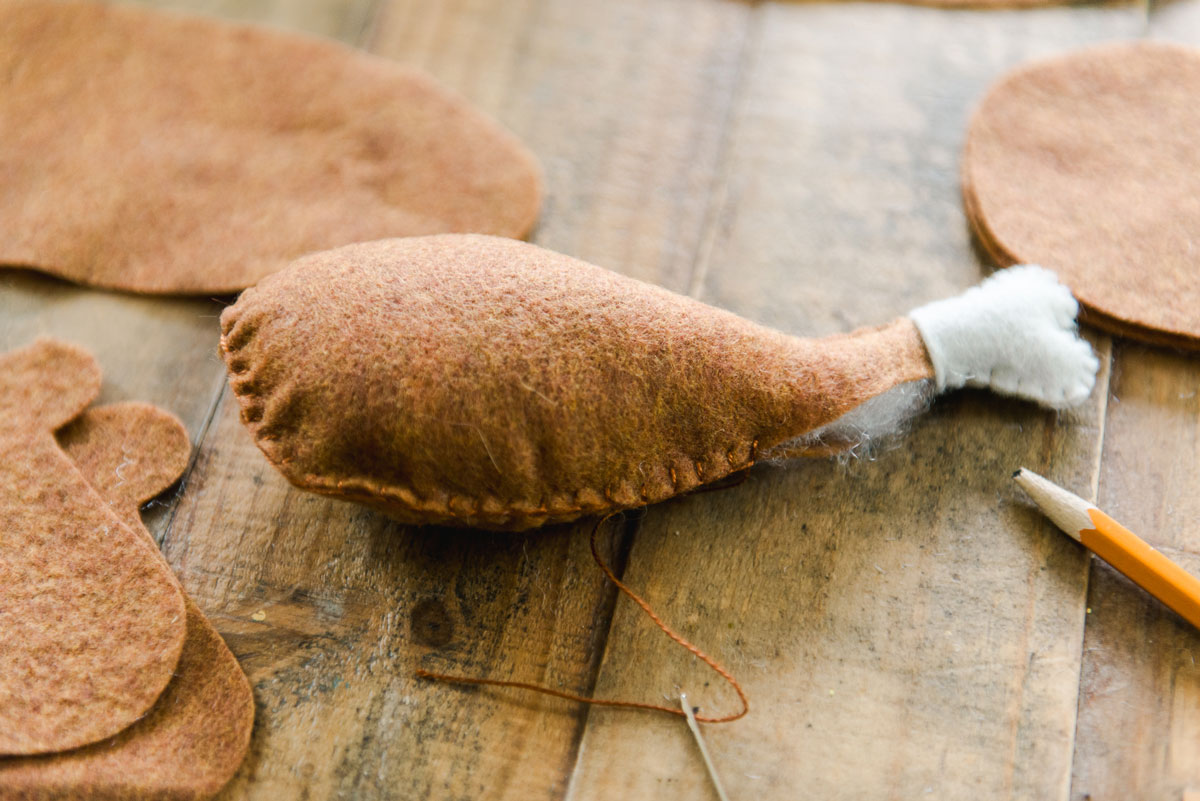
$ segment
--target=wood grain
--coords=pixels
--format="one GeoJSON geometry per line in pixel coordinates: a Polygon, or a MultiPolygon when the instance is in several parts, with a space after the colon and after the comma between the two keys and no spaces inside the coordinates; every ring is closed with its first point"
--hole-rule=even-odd
{"type": "MultiPolygon", "coordinates": [[[[252,759],[225,794],[230,797],[559,798],[565,791],[587,712],[573,705],[510,693],[468,690],[413,680],[414,667],[545,683],[580,694],[591,691],[615,596],[587,555],[586,525],[522,537],[400,528],[371,512],[306,496],[289,488],[253,447],[227,398],[206,441],[164,548],[168,557],[242,660],[255,684],[260,718],[252,759]]],[[[719,3],[638,2],[590,7],[566,2],[547,6],[392,4],[375,27],[374,49],[425,67],[498,116],[528,141],[547,166],[551,201],[538,241],[680,288],[700,242],[723,119],[720,110],[731,102],[739,44],[727,36],[746,8],[719,3]],[[591,73],[611,51],[623,53],[615,69],[591,73]],[[681,45],[669,55],[662,50],[664,31],[681,45]],[[638,69],[658,78],[630,86],[638,69]]],[[[628,537],[619,530],[611,547],[619,558],[628,537]]]]}
{"type": "MultiPolygon", "coordinates": [[[[902,438],[856,458],[759,469],[739,488],[680,499],[614,524],[606,554],[669,621],[741,676],[754,707],[746,721],[705,730],[733,798],[1176,798],[1200,790],[1200,676],[1193,660],[1198,634],[1051,528],[1010,483],[1011,469],[1024,464],[1089,497],[1198,572],[1195,481],[1200,425],[1194,358],[1094,337],[1100,355],[1114,364],[1112,387],[1079,411],[1059,416],[974,392],[943,399],[902,438]]],[[[1148,24],[1144,5],[1087,5],[1019,12],[953,12],[878,3],[737,2],[733,0],[156,0],[155,5],[252,20],[339,38],[424,68],[511,127],[543,160],[549,196],[534,242],[679,290],[797,334],[822,334],[880,321],[975,283],[987,270],[972,248],[958,195],[958,159],[967,116],[989,82],[1016,62],[1100,39],[1140,35],[1148,24]]],[[[42,333],[91,347],[106,370],[105,400],[147,399],[181,415],[200,451],[182,490],[154,508],[152,523],[175,570],[235,651],[254,683],[259,715],[251,756],[222,798],[497,799],[705,798],[710,793],[694,746],[676,719],[594,708],[508,691],[458,688],[413,680],[414,667],[542,682],[565,690],[670,703],[679,685],[707,712],[732,708],[731,693],[608,588],[587,555],[587,524],[520,536],[403,528],[372,512],[296,492],[265,462],[236,418],[214,350],[220,300],[171,301],[92,291],[22,272],[0,270],[0,348],[15,347],[42,333]]],[[[1151,34],[1200,43],[1200,0],[1178,0],[1150,15],[1151,34]]]]}
{"type": "MultiPolygon", "coordinates": [[[[1083,410],[1056,418],[1029,406],[968,394],[941,400],[908,436],[871,458],[810,464],[756,474],[742,488],[650,509],[635,541],[626,578],[697,641],[714,649],[742,678],[757,709],[743,722],[708,729],[711,746],[732,797],[794,799],[799,788],[813,798],[1063,798],[1070,778],[1087,560],[1020,500],[1009,479],[1015,466],[1041,463],[1070,485],[1090,492],[1099,457],[1104,395],[1083,410]]],[[[766,4],[759,8],[751,44],[752,62],[731,128],[715,239],[692,289],[707,300],[792,331],[819,334],[886,319],[912,306],[972,285],[986,272],[973,256],[957,190],[958,158],[967,115],[989,81],[1022,58],[1141,29],[1139,8],[1050,10],[1026,15],[956,15],[898,6],[766,4]]],[[[568,798],[705,797],[706,781],[684,729],[669,720],[634,720],[597,709],[591,715],[568,798]]],[[[597,688],[607,695],[671,693],[678,684],[709,713],[732,703],[691,660],[676,653],[620,603],[597,688]]]]}
{"type": "MultiPolygon", "coordinates": [[[[1200,670],[1196,665],[1200,634],[1108,566],[1092,558],[1071,799],[1100,801],[1131,798],[1164,801],[1200,795],[1200,670]]],[[[1200,576],[1200,535],[1197,484],[1200,374],[1195,356],[1122,341],[1116,346],[1097,502],[1112,515],[1195,574],[1200,576]]],[[[1151,37],[1200,46],[1200,1],[1154,2],[1146,30],[1151,37]]]]}
{"type": "Polygon", "coordinates": [[[532,148],[546,170],[547,197],[541,221],[531,241],[549,248],[683,292],[708,229],[715,171],[740,74],[751,7],[726,0],[611,0],[607,2],[458,0],[443,3],[391,0],[381,16],[370,49],[422,67],[498,117],[532,148]]]}
{"type": "MultiPolygon", "coordinates": [[[[1076,759],[1072,799],[1176,799],[1189,788],[1200,788],[1200,669],[1195,662],[1200,650],[1200,633],[1112,569],[1093,558],[1080,693],[1076,759]]],[[[1121,341],[1116,350],[1097,504],[1194,574],[1200,575],[1200,498],[1197,476],[1200,472],[1200,377],[1195,356],[1121,341]]]]}
{"type": "Polygon", "coordinates": [[[575,692],[588,692],[603,643],[611,595],[576,529],[559,529],[524,538],[467,531],[405,529],[372,511],[296,491],[266,462],[227,401],[204,446],[163,549],[188,590],[202,604],[247,671],[255,688],[259,717],[250,760],[226,793],[227,798],[362,798],[557,797],[572,757],[582,713],[571,705],[415,680],[414,668],[538,681],[575,692]]]}

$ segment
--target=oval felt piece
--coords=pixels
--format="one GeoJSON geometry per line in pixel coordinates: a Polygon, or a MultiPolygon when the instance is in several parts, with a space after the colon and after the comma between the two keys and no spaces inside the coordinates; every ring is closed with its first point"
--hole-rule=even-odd
{"type": "Polygon", "coordinates": [[[247,291],[222,314],[222,349],[245,422],[270,460],[300,488],[380,506],[401,521],[520,529],[662,500],[751,465],[757,455],[811,430],[898,384],[932,375],[923,345],[911,320],[814,341],[794,338],[674,293],[519,241],[472,235],[446,235],[358,244],[306,257],[247,291]]]}
{"type": "Polygon", "coordinates": [[[241,290],[307,252],[378,237],[462,231],[522,237],[535,221],[541,196],[540,172],[531,154],[511,135],[425,75],[329,42],[269,30],[116,5],[36,0],[8,0],[0,5],[0,169],[0,263],[37,268],[80,283],[147,293],[223,293],[241,290]]]}
{"type": "MultiPolygon", "coordinates": [[[[110,739],[66,752],[0,760],[0,797],[95,801],[99,799],[199,799],[214,796],[236,772],[248,749],[255,707],[248,681],[221,638],[193,602],[187,598],[187,636],[174,678],[146,715],[110,739]]],[[[89,410],[57,433],[59,442],[87,480],[111,504],[114,511],[150,545],[154,542],[139,517],[139,505],[174,484],[187,465],[191,447],[182,424],[168,413],[146,404],[126,403],[89,410]]]]}
{"type": "Polygon", "coordinates": [[[984,247],[1000,265],[1034,261],[1055,270],[1084,306],[1084,320],[1116,333],[1185,347],[1200,347],[1200,265],[1193,241],[1200,226],[1200,121],[1200,51],[1177,45],[1142,41],[1104,45],[1024,66],[1003,79],[989,91],[970,123],[964,159],[963,182],[966,211],[984,247]]]}
{"type": "Polygon", "coordinates": [[[167,685],[178,662],[185,637],[185,604],[178,585],[155,548],[126,526],[93,489],[55,441],[53,430],[79,414],[99,390],[100,372],[94,360],[80,349],[45,339],[0,358],[0,754],[33,754],[72,748],[105,738],[133,723],[149,709],[167,685]]]}

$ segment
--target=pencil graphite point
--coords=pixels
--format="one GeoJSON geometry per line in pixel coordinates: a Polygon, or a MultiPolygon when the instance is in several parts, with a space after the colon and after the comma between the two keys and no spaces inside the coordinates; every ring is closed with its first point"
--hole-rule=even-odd
{"type": "Polygon", "coordinates": [[[1094,528],[1087,512],[1093,505],[1035,473],[1022,467],[1012,475],[1016,481],[1035,502],[1045,515],[1067,534],[1078,541],[1080,537],[1079,531],[1094,528]]]}

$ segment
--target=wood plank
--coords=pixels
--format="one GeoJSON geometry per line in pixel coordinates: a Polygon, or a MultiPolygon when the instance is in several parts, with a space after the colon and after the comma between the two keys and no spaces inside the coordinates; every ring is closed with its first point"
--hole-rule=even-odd
{"type": "Polygon", "coordinates": [[[611,598],[578,530],[566,527],[527,537],[449,530],[404,528],[363,507],[335,502],[293,489],[262,456],[237,418],[234,404],[226,403],[194,470],[164,549],[189,591],[203,603],[255,685],[259,716],[250,759],[223,798],[552,798],[560,794],[578,736],[580,710],[555,700],[516,698],[415,680],[414,668],[537,681],[576,692],[589,690],[605,635],[611,598]]]}
{"type": "Polygon", "coordinates": [[[424,68],[498,117],[530,146],[545,168],[547,193],[544,211],[532,242],[681,291],[685,289],[707,226],[714,173],[740,72],[749,7],[721,0],[611,0],[607,2],[463,0],[432,4],[416,0],[391,0],[382,15],[370,49],[424,68]]]}
{"type": "MultiPolygon", "coordinates": [[[[268,465],[250,441],[227,397],[200,454],[164,548],[186,585],[209,612],[254,681],[260,716],[251,759],[224,797],[560,798],[573,765],[585,712],[572,704],[509,693],[471,691],[413,680],[414,667],[541,682],[576,692],[591,691],[615,597],[588,555],[585,524],[520,537],[399,527],[371,511],[297,493],[268,465]]],[[[426,66],[512,126],[545,161],[550,181],[547,220],[537,240],[664,283],[682,286],[700,240],[723,118],[733,95],[732,64],[739,54],[736,23],[748,10],[735,4],[662,2],[511,4],[499,1],[449,4],[394,3],[377,25],[375,49],[426,66]]],[[[610,546],[619,566],[628,534],[617,534],[610,546]]]]}
{"type": "MultiPolygon", "coordinates": [[[[1200,633],[1105,564],[1093,559],[1089,597],[1072,798],[1174,800],[1187,790],[1200,791],[1200,669],[1195,660],[1200,651],[1200,633]]],[[[1195,355],[1121,341],[1116,348],[1098,501],[1102,508],[1194,574],[1200,573],[1200,483],[1200,378],[1195,355]]]]}
{"type": "MultiPolygon", "coordinates": [[[[1200,673],[1194,656],[1200,651],[1200,634],[1102,562],[1092,559],[1072,791],[1072,799],[1140,799],[1169,801],[1200,792],[1200,673]]],[[[1101,506],[1195,574],[1200,575],[1200,535],[1194,521],[1200,511],[1197,484],[1199,403],[1196,356],[1120,341],[1114,349],[1114,374],[1108,411],[1098,501],[1101,506]]],[[[1147,30],[1151,37],[1200,46],[1200,1],[1153,3],[1147,30]]]]}
{"type": "Polygon", "coordinates": [[[733,145],[714,244],[692,283],[693,293],[756,320],[804,335],[829,333],[889,319],[927,300],[956,292],[980,280],[980,261],[973,257],[959,191],[960,154],[969,116],[991,83],[1017,64],[1105,39],[1137,35],[1145,24],[1142,5],[1084,6],[1023,11],[950,11],[885,4],[825,3],[809,4],[767,3],[761,10],[761,40],[751,47],[753,71],[732,128],[733,145]]]}
{"type": "MultiPolygon", "coordinates": [[[[1064,798],[1069,789],[1087,561],[1020,498],[1009,475],[1020,464],[1044,470],[1074,489],[1090,493],[1098,469],[1104,377],[1100,391],[1084,409],[1061,415],[971,392],[940,400],[906,437],[861,460],[815,462],[756,472],[742,487],[651,508],[637,535],[626,576],[665,616],[740,675],[756,706],[749,719],[706,730],[731,797],[773,798],[1064,798]]],[[[900,6],[768,3],[759,8],[749,76],[733,126],[710,257],[692,283],[704,299],[797,333],[821,334],[884,320],[922,302],[975,284],[985,272],[971,250],[958,193],[958,158],[969,112],[989,82],[1024,58],[1140,30],[1144,11],[1138,7],[1048,9],[1021,13],[954,13],[900,6]]],[[[707,782],[686,731],[678,722],[593,710],[568,798],[705,797],[707,782]]],[[[681,685],[707,712],[730,708],[732,700],[711,676],[620,602],[597,687],[603,695],[658,697],[681,685]]],[[[1107,357],[1109,340],[1097,335],[1093,343],[1107,357]]]]}

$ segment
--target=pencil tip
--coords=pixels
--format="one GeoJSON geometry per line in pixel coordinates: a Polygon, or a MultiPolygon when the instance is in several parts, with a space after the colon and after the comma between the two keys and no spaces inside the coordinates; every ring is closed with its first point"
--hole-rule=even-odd
{"type": "Polygon", "coordinates": [[[1055,524],[1074,539],[1079,540],[1079,531],[1092,526],[1087,511],[1090,505],[1079,497],[1039,475],[1022,467],[1014,476],[1015,480],[1055,524]]]}
{"type": "Polygon", "coordinates": [[[1023,468],[1019,468],[1013,472],[1011,477],[1015,479],[1015,478],[1019,477],[1021,473],[1023,468]]]}

